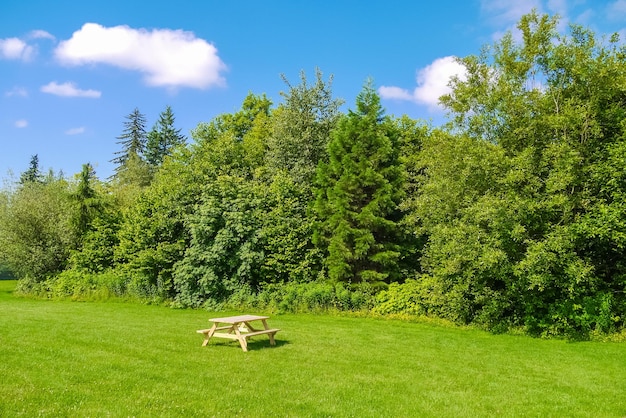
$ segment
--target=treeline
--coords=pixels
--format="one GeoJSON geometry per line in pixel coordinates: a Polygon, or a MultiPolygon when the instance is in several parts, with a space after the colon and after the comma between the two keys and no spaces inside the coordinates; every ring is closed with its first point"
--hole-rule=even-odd
{"type": "Polygon", "coordinates": [[[368,81],[347,114],[340,111],[342,101],[332,96],[332,78],[326,81],[318,70],[312,83],[302,74],[299,85],[288,84],[281,103],[275,107],[265,95],[249,94],[238,111],[198,125],[189,143],[174,127],[173,113],[168,107],[148,134],[144,118],[138,110],[127,116],[113,178],[99,181],[89,164],[73,179],[40,174],[35,163],[14,186],[0,194],[0,261],[19,278],[22,291],[61,295],[101,292],[172,301],[175,306],[212,308],[230,304],[287,309],[307,308],[370,309],[382,314],[396,313],[433,316],[499,331],[518,329],[534,335],[587,335],[623,331],[626,320],[626,52],[617,35],[603,38],[580,26],[571,26],[567,36],[557,33],[557,18],[531,13],[520,20],[521,42],[509,34],[479,54],[461,59],[468,73],[451,81],[452,92],[440,100],[449,112],[449,122],[439,129],[409,118],[386,116],[372,82],[368,81]]]}

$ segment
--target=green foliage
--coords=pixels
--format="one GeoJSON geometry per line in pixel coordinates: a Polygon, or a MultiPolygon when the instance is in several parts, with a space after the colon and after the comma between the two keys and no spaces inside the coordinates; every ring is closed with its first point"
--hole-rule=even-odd
{"type": "Polygon", "coordinates": [[[266,148],[265,141],[269,133],[271,116],[270,109],[271,101],[264,96],[256,96],[250,93],[244,101],[240,110],[233,114],[222,114],[209,123],[200,123],[191,134],[196,143],[192,146],[190,160],[196,181],[209,181],[222,174],[240,176],[246,178],[251,178],[257,169],[262,166],[266,148]]]}
{"type": "Polygon", "coordinates": [[[626,322],[626,170],[626,59],[618,35],[603,39],[579,26],[570,26],[568,34],[560,34],[558,19],[532,12],[519,21],[520,38],[508,33],[478,55],[460,59],[467,72],[451,81],[451,93],[440,99],[451,115],[448,125],[435,129],[407,117],[386,117],[371,81],[356,97],[356,109],[340,115],[341,101],[331,97],[331,78],[325,82],[319,69],[312,85],[301,73],[301,83],[281,93],[284,100],[274,110],[267,96],[248,94],[239,110],[198,125],[188,146],[174,125],[174,114],[168,106],[146,137],[144,117],[137,109],[127,117],[114,161],[117,165],[113,182],[101,184],[88,164],[74,182],[40,172],[36,154],[20,182],[0,194],[0,263],[21,278],[20,290],[67,297],[103,292],[172,301],[175,306],[250,307],[282,311],[355,310],[373,307],[375,313],[429,316],[499,331],[514,329],[540,336],[566,335],[576,338],[623,332],[626,322]]]}
{"type": "Polygon", "coordinates": [[[230,114],[222,114],[209,123],[200,123],[196,129],[192,131],[192,136],[200,145],[218,140],[222,137],[229,137],[236,143],[244,141],[244,138],[263,117],[269,117],[272,103],[265,95],[258,96],[250,92],[243,101],[241,109],[237,112],[230,114]]]}
{"type": "Polygon", "coordinates": [[[416,214],[412,207],[412,199],[419,191],[421,180],[424,175],[424,168],[422,158],[424,142],[433,134],[432,129],[423,123],[411,119],[407,116],[391,120],[398,129],[399,156],[398,160],[402,169],[402,198],[397,206],[401,212],[401,217],[398,223],[401,252],[401,257],[398,262],[401,270],[401,280],[412,276],[417,272],[421,272],[420,260],[426,239],[420,227],[420,220],[416,218],[416,214]]]}
{"type": "Polygon", "coordinates": [[[116,164],[114,178],[122,185],[136,184],[143,186],[149,183],[150,175],[149,168],[144,158],[146,147],[147,136],[145,127],[146,123],[146,117],[136,107],[130,114],[126,116],[123,133],[117,139],[122,148],[121,150],[116,152],[117,157],[111,160],[112,163],[116,164]]]}
{"type": "Polygon", "coordinates": [[[118,194],[126,194],[131,197],[127,200],[132,202],[132,199],[140,192],[142,188],[150,184],[152,177],[152,172],[150,166],[139,154],[131,153],[124,161],[123,165],[118,167],[115,176],[115,182],[119,190],[118,194]]]}
{"type": "Polygon", "coordinates": [[[138,108],[135,108],[130,114],[126,116],[123,133],[116,139],[120,140],[116,143],[121,144],[122,150],[115,153],[119,156],[110,161],[117,164],[119,168],[125,164],[128,158],[132,155],[142,156],[145,150],[146,142],[146,131],[145,127],[146,123],[146,116],[140,112],[138,108]]]}
{"type": "Polygon", "coordinates": [[[186,306],[198,306],[210,301],[223,300],[240,281],[253,285],[258,282],[259,269],[263,253],[258,238],[259,234],[263,191],[261,184],[253,179],[263,161],[265,150],[265,140],[269,127],[270,101],[263,97],[249,95],[244,102],[241,111],[231,115],[222,115],[209,124],[201,124],[193,133],[196,142],[190,155],[187,169],[191,176],[191,182],[180,185],[190,197],[184,207],[185,214],[181,218],[187,244],[177,259],[173,279],[177,303],[186,306]]]}
{"type": "Polygon", "coordinates": [[[326,83],[320,70],[316,68],[316,79],[314,84],[308,85],[304,71],[300,75],[301,81],[299,85],[293,87],[283,74],[283,80],[289,88],[287,92],[281,92],[284,101],[275,112],[272,123],[272,131],[268,141],[268,147],[267,160],[269,169],[284,171],[290,174],[301,187],[309,187],[315,176],[316,167],[320,161],[327,161],[326,147],[330,139],[330,133],[335,127],[339,118],[339,108],[344,101],[332,97],[332,76],[326,83]]]}
{"type": "Polygon", "coordinates": [[[82,238],[81,249],[71,252],[69,259],[69,268],[82,272],[99,273],[115,267],[115,250],[119,243],[118,233],[119,225],[119,221],[115,220],[113,214],[109,217],[102,216],[94,219],[90,225],[90,229],[82,238]]]}
{"type": "Polygon", "coordinates": [[[455,80],[451,94],[443,99],[453,115],[452,126],[461,136],[437,135],[426,141],[421,159],[424,168],[418,191],[407,203],[414,211],[413,228],[429,237],[421,267],[448,299],[446,317],[457,321],[477,323],[493,329],[521,327],[536,335],[588,335],[595,330],[605,331],[623,326],[624,286],[620,257],[624,227],[617,214],[622,208],[623,183],[619,182],[614,158],[622,147],[624,111],[622,107],[624,68],[621,49],[614,44],[601,45],[588,30],[573,26],[568,37],[556,33],[557,20],[530,13],[519,22],[524,41],[517,45],[509,34],[494,46],[492,58],[486,54],[461,60],[467,69],[467,78],[455,80]]]}
{"type": "Polygon", "coordinates": [[[114,257],[116,268],[129,277],[132,284],[131,288],[137,294],[152,295],[156,293],[162,297],[173,297],[174,293],[172,276],[173,266],[181,257],[188,240],[188,232],[184,225],[184,218],[194,201],[194,188],[189,187],[188,181],[190,174],[182,161],[166,163],[149,187],[142,192],[133,205],[124,212],[116,237],[120,244],[114,247],[114,257]]]}
{"type": "Polygon", "coordinates": [[[246,283],[253,286],[260,282],[260,271],[263,255],[259,240],[260,214],[257,209],[261,206],[261,199],[253,183],[235,176],[219,176],[214,182],[209,184],[204,191],[202,200],[193,213],[187,217],[186,224],[191,236],[190,245],[185,251],[184,257],[175,265],[174,280],[177,292],[177,302],[184,306],[198,306],[206,300],[219,301],[223,300],[240,284],[246,283]]]}
{"type": "Polygon", "coordinates": [[[248,288],[242,288],[233,293],[225,302],[223,306],[228,308],[241,310],[250,309],[256,309],[276,311],[283,313],[343,311],[341,312],[367,310],[373,306],[374,300],[374,290],[367,286],[362,286],[351,288],[340,282],[335,284],[319,281],[303,283],[291,282],[280,284],[263,284],[258,292],[254,293],[248,288]]]}
{"type": "Polygon", "coordinates": [[[316,279],[322,268],[322,255],[319,249],[313,245],[312,239],[314,219],[307,215],[307,209],[310,202],[310,192],[306,189],[302,189],[288,173],[280,171],[275,173],[272,182],[267,185],[261,185],[265,190],[261,206],[259,239],[262,244],[264,256],[261,267],[261,276],[263,281],[269,283],[308,282],[316,279]]]}
{"type": "Polygon", "coordinates": [[[81,240],[91,228],[91,224],[95,217],[97,217],[102,209],[102,202],[98,198],[97,193],[94,187],[95,175],[93,168],[90,164],[84,164],[79,177],[79,181],[77,185],[76,190],[73,196],[77,207],[74,222],[77,235],[81,240]]]}
{"type": "Polygon", "coordinates": [[[402,169],[398,160],[398,130],[388,118],[384,118],[380,99],[370,82],[357,97],[357,110],[341,119],[328,147],[329,157],[328,164],[321,163],[318,169],[315,210],[319,220],[315,237],[316,243],[327,251],[326,264],[329,277],[335,281],[375,283],[396,280],[400,253],[397,222],[400,216],[398,205],[402,196],[402,169]]]}
{"type": "Polygon", "coordinates": [[[180,129],[174,129],[175,118],[171,106],[167,106],[165,110],[160,114],[158,120],[152,129],[147,135],[145,151],[145,158],[147,163],[153,167],[159,167],[162,163],[165,157],[172,155],[174,149],[183,145],[186,140],[185,136],[181,134],[180,129]]]}
{"type": "Polygon", "coordinates": [[[117,234],[120,219],[119,208],[116,204],[109,188],[98,181],[90,164],[85,164],[82,171],[78,176],[78,182],[71,193],[73,217],[72,221],[78,240],[76,247],[71,251],[68,263],[68,268],[82,272],[99,273],[112,268],[114,264],[114,250],[119,241],[117,234]]]}
{"type": "MultiPolygon", "coordinates": [[[[388,289],[378,293],[376,296],[376,302],[372,312],[384,315],[391,314],[405,314],[419,316],[425,315],[437,305],[433,299],[434,292],[425,285],[426,279],[418,280],[408,279],[403,284],[393,283],[389,285],[388,289]],[[432,296],[428,299],[424,300],[426,296],[432,296]]],[[[442,305],[440,300],[438,305],[442,305]]]]}
{"type": "Polygon", "coordinates": [[[65,268],[70,251],[75,248],[78,238],[72,225],[73,215],[69,185],[65,180],[48,178],[45,183],[33,182],[25,183],[12,193],[7,195],[0,216],[0,259],[20,279],[28,279],[35,282],[43,281],[49,276],[60,272],[65,268]]]}
{"type": "Polygon", "coordinates": [[[5,265],[1,263],[0,264],[0,280],[11,280],[15,279],[12,273],[9,268],[5,265]]]}
{"type": "Polygon", "coordinates": [[[41,172],[39,165],[39,158],[37,154],[36,154],[31,157],[31,159],[28,170],[22,173],[20,177],[20,184],[33,183],[42,182],[44,177],[41,172]]]}
{"type": "Polygon", "coordinates": [[[85,271],[71,270],[65,270],[56,277],[45,282],[42,290],[45,289],[45,296],[56,298],[70,298],[76,300],[104,300],[112,298],[119,298],[127,295],[127,282],[125,278],[112,270],[96,273],[89,273],[85,271]]]}

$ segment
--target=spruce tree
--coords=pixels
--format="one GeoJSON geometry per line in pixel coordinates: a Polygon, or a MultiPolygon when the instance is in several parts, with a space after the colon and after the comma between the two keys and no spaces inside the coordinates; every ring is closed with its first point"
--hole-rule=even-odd
{"type": "Polygon", "coordinates": [[[36,154],[31,157],[31,159],[28,170],[22,173],[20,177],[20,184],[25,185],[23,184],[30,183],[39,183],[43,182],[43,176],[40,170],[39,163],[38,154],[36,154]]]}
{"type": "Polygon", "coordinates": [[[356,100],[356,110],[343,117],[333,132],[328,146],[329,162],[318,166],[315,211],[319,219],[315,235],[315,242],[327,250],[326,265],[329,277],[335,281],[378,283],[396,279],[400,254],[398,231],[399,212],[398,204],[402,196],[402,172],[398,157],[398,131],[394,124],[386,117],[380,103],[380,98],[374,89],[372,82],[368,81],[356,100]]]}
{"type": "Polygon", "coordinates": [[[74,221],[76,229],[76,235],[81,241],[90,229],[92,220],[100,209],[100,203],[97,198],[97,193],[94,188],[94,184],[96,180],[95,173],[92,165],[88,163],[82,166],[82,170],[78,177],[78,181],[76,190],[73,194],[73,198],[76,206],[76,212],[74,221]]]}
{"type": "Polygon", "coordinates": [[[185,143],[186,139],[181,133],[180,129],[175,129],[174,124],[175,118],[171,107],[167,106],[165,110],[161,113],[157,122],[149,133],[147,137],[145,156],[147,163],[153,167],[157,167],[161,165],[165,156],[170,155],[174,148],[185,143]]]}
{"type": "Polygon", "coordinates": [[[124,166],[131,156],[137,156],[143,158],[146,146],[146,118],[136,107],[130,114],[126,116],[123,133],[118,138],[117,144],[122,145],[122,150],[115,153],[118,156],[110,161],[118,166],[115,168],[116,174],[123,170],[124,166]]]}

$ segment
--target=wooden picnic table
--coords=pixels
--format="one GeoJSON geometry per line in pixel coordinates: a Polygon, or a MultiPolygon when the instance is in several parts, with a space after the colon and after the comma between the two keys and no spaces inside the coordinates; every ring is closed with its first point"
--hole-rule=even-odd
{"type": "Polygon", "coordinates": [[[201,346],[206,346],[212,337],[231,339],[238,340],[243,351],[247,353],[247,339],[253,336],[267,334],[271,345],[276,345],[274,336],[280,329],[270,329],[267,323],[268,316],[249,315],[243,315],[208,319],[212,324],[211,328],[207,329],[197,330],[197,333],[204,334],[205,338],[201,346]],[[263,329],[257,329],[251,323],[259,320],[263,324],[263,329]]]}

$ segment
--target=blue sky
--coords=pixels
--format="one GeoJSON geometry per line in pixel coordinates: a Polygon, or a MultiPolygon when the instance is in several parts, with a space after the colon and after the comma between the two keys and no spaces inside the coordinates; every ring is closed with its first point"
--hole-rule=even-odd
{"type": "Polygon", "coordinates": [[[31,156],[37,153],[42,169],[62,170],[67,177],[79,172],[83,163],[91,163],[102,180],[113,172],[112,157],[120,149],[116,138],[122,133],[125,117],[136,107],[147,117],[149,130],[166,106],[172,106],[178,126],[186,136],[199,122],[207,122],[220,114],[236,111],[248,93],[265,94],[277,104],[286,86],[279,75],[283,74],[295,85],[302,70],[313,81],[316,67],[333,78],[333,92],[350,108],[368,76],[374,80],[388,114],[408,116],[438,124],[446,117],[436,103],[450,75],[461,71],[453,58],[479,53],[481,47],[499,38],[503,32],[513,29],[520,16],[535,7],[539,12],[561,15],[563,24],[580,23],[599,33],[626,32],[626,0],[593,1],[589,0],[451,0],[427,1],[405,0],[369,1],[349,0],[288,1],[138,0],[78,1],[68,0],[4,0],[0,6],[0,178],[6,179],[27,169],[31,156]]]}

